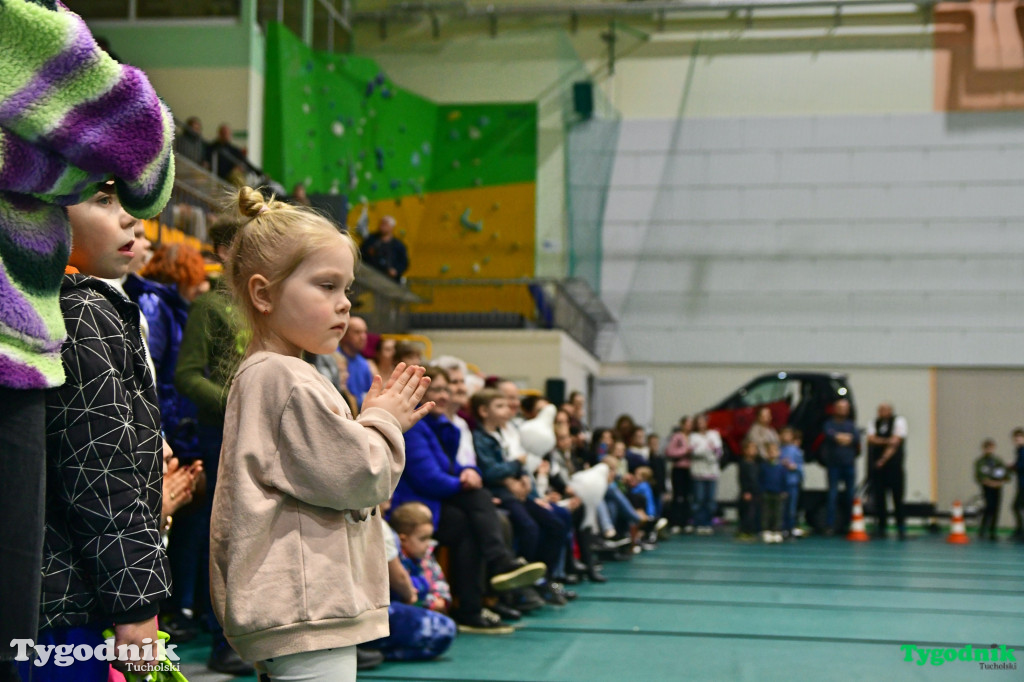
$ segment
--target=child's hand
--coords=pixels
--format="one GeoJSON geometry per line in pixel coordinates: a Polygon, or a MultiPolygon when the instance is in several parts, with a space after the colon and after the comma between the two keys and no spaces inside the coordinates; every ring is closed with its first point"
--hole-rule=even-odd
{"type": "Polygon", "coordinates": [[[432,401],[425,403],[417,409],[418,405],[430,383],[430,378],[423,378],[424,368],[419,366],[407,366],[404,362],[398,364],[386,385],[382,387],[382,380],[379,375],[375,376],[372,384],[364,399],[363,410],[372,407],[383,409],[393,415],[399,422],[402,431],[405,432],[423,418],[435,406],[432,401]]]}

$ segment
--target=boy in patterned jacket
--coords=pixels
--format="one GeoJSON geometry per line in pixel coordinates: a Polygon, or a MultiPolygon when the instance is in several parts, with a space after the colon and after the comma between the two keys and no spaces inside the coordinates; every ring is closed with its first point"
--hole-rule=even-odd
{"type": "Polygon", "coordinates": [[[169,198],[174,176],[172,149],[173,118],[140,70],[119,64],[98,47],[81,19],[54,0],[3,0],[0,4],[0,476],[5,488],[0,504],[0,601],[5,615],[0,620],[0,680],[15,654],[12,639],[34,637],[38,628],[45,458],[45,390],[65,382],[60,351],[66,333],[58,297],[72,239],[65,207],[92,197],[98,185],[112,179],[128,213],[141,218],[158,215],[169,198]]]}

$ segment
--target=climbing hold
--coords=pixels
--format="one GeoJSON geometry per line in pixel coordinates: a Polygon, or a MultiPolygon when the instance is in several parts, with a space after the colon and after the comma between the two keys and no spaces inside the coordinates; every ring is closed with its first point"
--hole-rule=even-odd
{"type": "Polygon", "coordinates": [[[479,233],[483,231],[483,221],[472,222],[470,219],[471,208],[466,208],[462,215],[460,217],[460,223],[464,229],[479,233]]]}
{"type": "Polygon", "coordinates": [[[345,129],[344,125],[339,121],[335,121],[332,125],[332,131],[335,136],[340,137],[344,135],[345,129]]]}

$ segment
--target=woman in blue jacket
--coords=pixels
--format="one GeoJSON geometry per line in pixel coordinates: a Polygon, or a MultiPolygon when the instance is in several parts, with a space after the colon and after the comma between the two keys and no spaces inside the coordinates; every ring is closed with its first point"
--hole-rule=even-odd
{"type": "Polygon", "coordinates": [[[451,561],[449,578],[460,609],[451,615],[464,631],[490,631],[501,625],[484,618],[480,577],[482,567],[490,577],[490,587],[497,591],[506,591],[531,584],[545,575],[546,567],[543,563],[528,564],[512,555],[503,540],[500,523],[490,492],[484,488],[479,470],[474,467],[463,467],[445,452],[436,431],[444,434],[447,425],[456,428],[445,415],[448,398],[448,375],[442,368],[430,367],[424,374],[432,380],[424,400],[433,400],[435,405],[430,414],[406,432],[406,467],[393,497],[392,509],[411,501],[418,501],[430,508],[435,522],[435,536],[440,544],[449,548],[451,561]]]}

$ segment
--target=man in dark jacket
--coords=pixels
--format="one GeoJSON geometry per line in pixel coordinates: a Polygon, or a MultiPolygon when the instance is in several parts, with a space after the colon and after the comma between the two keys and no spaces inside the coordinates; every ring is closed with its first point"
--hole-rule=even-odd
{"type": "Polygon", "coordinates": [[[823,463],[827,466],[829,483],[826,526],[833,533],[846,531],[836,527],[837,517],[837,503],[840,483],[844,489],[843,514],[844,524],[849,518],[855,486],[855,458],[859,455],[860,443],[860,434],[855,424],[850,418],[850,402],[842,398],[834,404],[833,417],[824,425],[823,463]]]}
{"type": "Polygon", "coordinates": [[[397,281],[401,280],[409,265],[406,245],[394,235],[396,220],[391,216],[384,216],[380,221],[378,231],[368,236],[361,246],[362,258],[366,263],[397,281]]]}

